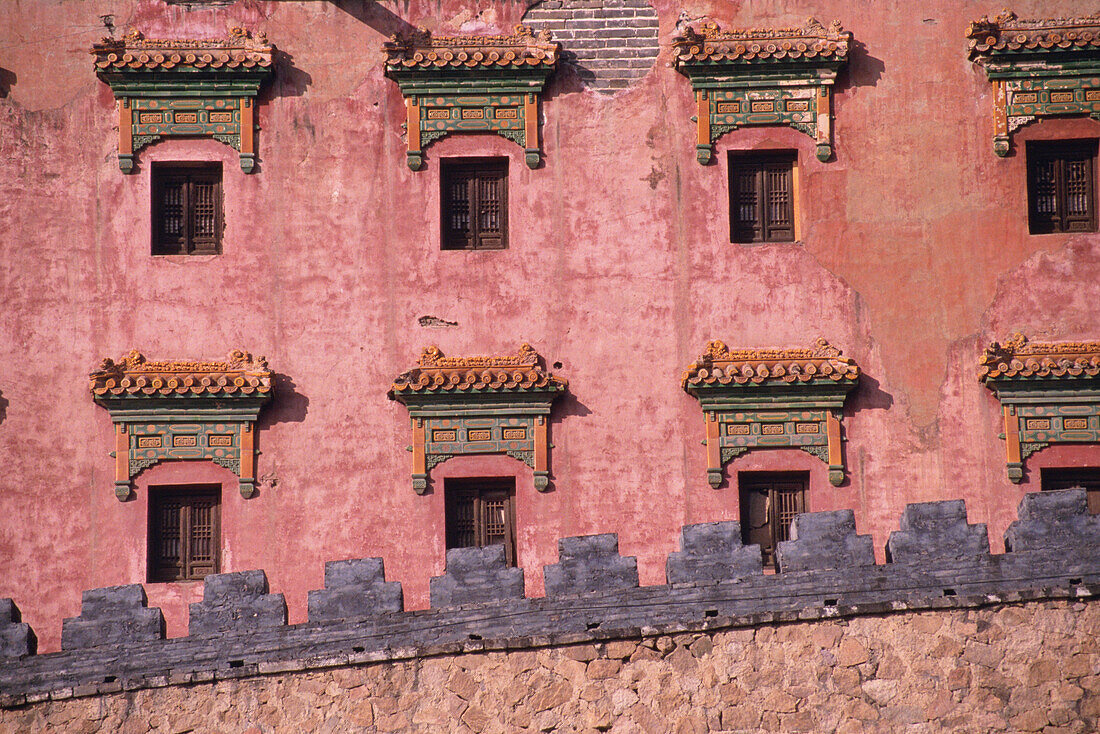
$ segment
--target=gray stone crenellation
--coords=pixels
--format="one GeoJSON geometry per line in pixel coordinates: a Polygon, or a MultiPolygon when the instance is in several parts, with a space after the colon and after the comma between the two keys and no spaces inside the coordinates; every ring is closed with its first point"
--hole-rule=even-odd
{"type": "Polygon", "coordinates": [[[985,525],[968,525],[963,502],[909,504],[887,545],[890,563],[875,565],[869,536],[858,536],[851,511],[803,514],[795,520],[791,539],[778,547],[779,574],[764,574],[758,546],[742,546],[738,523],[706,523],[683,528],[680,549],[667,558],[667,585],[639,587],[635,558],[620,556],[615,534],[561,539],[559,563],[545,567],[547,597],[523,598],[523,571],[505,565],[502,547],[450,550],[445,575],[431,579],[431,610],[402,612],[400,584],[385,581],[381,558],[326,563],[325,589],[309,594],[309,623],[287,626],[283,595],[270,593],[262,570],[207,576],[203,602],[192,605],[188,637],[165,640],[160,609],[149,609],[140,584],[85,591],[80,617],[64,620],[62,652],[35,656],[33,634],[10,600],[0,600],[0,706],[14,707],[47,700],[287,672],[487,650],[506,650],[905,611],[975,607],[1051,599],[1090,600],[1100,595],[1100,517],[1088,515],[1083,490],[1025,496],[1017,520],[1005,533],[1009,552],[991,556],[985,525]]]}

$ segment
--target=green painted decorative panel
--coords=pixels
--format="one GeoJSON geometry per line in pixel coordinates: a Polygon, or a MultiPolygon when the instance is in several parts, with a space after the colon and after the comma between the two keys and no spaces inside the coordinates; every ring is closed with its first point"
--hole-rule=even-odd
{"type": "Polygon", "coordinates": [[[548,33],[537,35],[518,25],[515,34],[508,36],[487,36],[435,37],[422,29],[408,36],[393,38],[382,47],[387,55],[386,74],[397,82],[406,101],[407,163],[412,170],[421,170],[424,160],[424,147],[446,135],[458,133],[492,133],[507,138],[524,148],[526,165],[536,168],[541,160],[539,137],[539,96],[556,66],[560,45],[550,41],[548,33]]]}
{"type": "Polygon", "coordinates": [[[989,80],[993,85],[994,123],[993,148],[998,156],[1007,156],[1011,148],[1011,135],[1023,126],[1045,118],[1067,116],[1090,116],[1100,121],[1100,15],[1076,18],[1022,19],[1006,9],[993,19],[985,17],[971,23],[967,33],[970,59],[984,67],[989,80]]]}
{"type": "Polygon", "coordinates": [[[696,96],[697,160],[705,165],[713,159],[713,143],[724,134],[743,127],[766,125],[789,126],[810,136],[817,142],[815,154],[820,161],[827,161],[832,155],[832,91],[838,72],[846,64],[851,35],[836,22],[828,29],[811,18],[805,28],[757,29],[722,31],[713,23],[705,24],[699,32],[690,27],[673,40],[673,65],[689,79],[696,96]]]}

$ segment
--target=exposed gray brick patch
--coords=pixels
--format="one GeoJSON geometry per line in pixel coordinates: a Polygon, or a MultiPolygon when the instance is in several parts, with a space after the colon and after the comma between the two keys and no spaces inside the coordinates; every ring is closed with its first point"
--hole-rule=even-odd
{"type": "Polygon", "coordinates": [[[611,93],[627,87],[646,75],[655,63],[659,52],[657,13],[646,0],[544,0],[528,10],[522,22],[536,31],[548,30],[563,46],[563,58],[585,85],[603,93],[611,93]]]}
{"type": "Polygon", "coordinates": [[[36,650],[36,637],[28,624],[22,622],[19,610],[12,599],[3,597],[0,601],[0,659],[16,658],[34,654],[36,650]]]}
{"type": "Polygon", "coordinates": [[[559,539],[559,564],[544,566],[546,594],[550,597],[633,588],[639,585],[636,558],[619,556],[617,534],[601,534],[559,539]]]}
{"type": "Polygon", "coordinates": [[[796,517],[791,526],[791,539],[777,544],[777,556],[781,572],[820,570],[869,566],[875,563],[872,540],[870,536],[856,534],[854,515],[852,510],[833,511],[801,514],[796,517]]]}
{"type": "Polygon", "coordinates": [[[731,581],[762,573],[762,557],[759,545],[743,546],[740,524],[736,522],[715,522],[683,526],[681,536],[681,551],[670,553],[666,563],[666,580],[670,584],[712,581],[731,581]]]}
{"type": "Polygon", "coordinates": [[[446,573],[442,576],[430,578],[430,603],[432,608],[450,607],[473,603],[483,603],[503,601],[511,599],[522,599],[524,595],[524,574],[522,569],[507,567],[504,545],[494,545],[481,548],[459,548],[447,550],[446,559],[446,573]]]}
{"type": "Polygon", "coordinates": [[[62,630],[62,650],[71,650],[106,645],[115,645],[148,642],[163,639],[165,635],[165,625],[163,615],[159,608],[148,608],[145,590],[139,583],[84,591],[82,595],[81,616],[64,620],[62,630]]]}
{"type": "Polygon", "coordinates": [[[403,594],[400,582],[385,582],[383,558],[368,558],[328,562],[325,565],[325,589],[310,591],[308,597],[308,617],[311,623],[374,616],[380,614],[399,612],[403,610],[403,594]]]}
{"type": "Polygon", "coordinates": [[[287,621],[287,608],[283,594],[269,594],[266,574],[261,570],[211,575],[205,578],[203,602],[190,604],[189,635],[213,635],[223,633],[245,633],[258,629],[285,625],[287,621]]]}
{"type": "Polygon", "coordinates": [[[985,524],[968,525],[964,500],[946,501],[908,504],[900,519],[900,530],[891,533],[887,545],[887,557],[894,563],[916,563],[934,559],[982,562],[990,557],[988,536],[985,524]]]}
{"type": "Polygon", "coordinates": [[[1018,519],[1011,524],[1005,534],[1006,547],[1015,552],[1039,552],[1059,554],[1069,551],[1094,556],[1100,553],[1100,516],[1088,515],[1086,492],[1082,488],[1034,493],[1025,495],[1018,506],[1018,519]]]}

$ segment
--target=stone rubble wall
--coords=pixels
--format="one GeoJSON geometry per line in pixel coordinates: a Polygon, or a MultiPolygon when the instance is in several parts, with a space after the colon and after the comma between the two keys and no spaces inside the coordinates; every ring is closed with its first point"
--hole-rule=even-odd
{"type": "MultiPolygon", "coordinates": [[[[761,635],[817,620],[824,629],[843,619],[845,624],[906,625],[906,613],[936,612],[938,619],[970,619],[1011,609],[1064,609],[1095,616],[1100,592],[1100,518],[1088,514],[1083,490],[1029,494],[1020,502],[1019,519],[1006,531],[1009,553],[991,555],[985,526],[968,524],[963,502],[910,504],[887,544],[890,563],[876,566],[870,537],[858,535],[851,510],[804,514],[794,520],[790,539],[778,547],[780,574],[763,574],[759,546],[743,547],[738,523],[709,523],[684,527],[679,550],[668,557],[668,585],[639,587],[635,559],[621,556],[614,534],[561,539],[558,564],[545,567],[547,597],[523,599],[523,570],[506,566],[502,547],[449,550],[445,575],[432,579],[432,610],[403,612],[399,584],[385,581],[382,559],[331,562],[326,567],[326,589],[311,593],[309,622],[288,626],[283,595],[270,592],[262,570],[207,576],[203,601],[192,605],[189,636],[165,640],[160,610],[149,609],[140,584],[86,591],[80,617],[65,620],[62,653],[34,656],[34,635],[9,599],[0,602],[0,707],[30,715],[74,698],[160,700],[146,689],[270,685],[271,677],[292,674],[287,680],[311,680],[346,670],[392,670],[437,658],[453,659],[460,669],[466,656],[507,660],[517,655],[552,656],[572,646],[604,650],[629,642],[673,659],[665,638],[695,653],[727,635],[761,635]]],[[[1093,644],[1072,624],[1052,630],[1020,630],[1084,649],[1093,644]]],[[[685,716],[698,714],[713,729],[711,715],[687,705],[685,716]]],[[[600,665],[618,672],[622,659],[612,655],[600,665]]],[[[793,668],[809,663],[792,656],[793,668]]]]}
{"type": "Polygon", "coordinates": [[[533,649],[446,655],[107,694],[0,710],[0,731],[142,734],[146,732],[216,732],[258,734],[277,732],[388,732],[486,734],[509,732],[696,734],[727,732],[1019,732],[1094,732],[1100,721],[1100,603],[1048,601],[964,610],[941,610],[647,637],[533,649]]]}

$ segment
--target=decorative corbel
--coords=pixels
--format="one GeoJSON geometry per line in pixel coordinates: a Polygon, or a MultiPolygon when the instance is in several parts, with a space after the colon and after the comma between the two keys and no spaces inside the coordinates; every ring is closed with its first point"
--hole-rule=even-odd
{"type": "Polygon", "coordinates": [[[565,390],[568,382],[541,368],[539,355],[525,343],[515,355],[447,358],[434,345],[424,349],[415,367],[397,376],[389,392],[389,397],[407,406],[412,421],[413,489],[420,495],[426,491],[430,472],[433,467],[457,455],[502,454],[510,456],[533,468],[535,488],[544,492],[549,486],[549,418],[552,404],[565,390]]]}
{"type": "Polygon", "coordinates": [[[1002,344],[994,342],[985,351],[980,359],[979,378],[997,397],[1001,405],[1006,451],[1006,467],[1009,480],[1014,483],[1022,482],[1025,462],[1030,455],[1052,444],[1100,444],[1100,342],[1031,343],[1024,335],[1018,333],[1002,344]]]}
{"type": "Polygon", "coordinates": [[[560,47],[545,30],[537,35],[523,26],[517,26],[512,36],[434,36],[423,28],[410,35],[394,36],[384,46],[386,75],[398,83],[406,103],[407,164],[415,172],[423,167],[423,151],[431,142],[453,133],[488,132],[503,136],[524,148],[527,167],[534,169],[540,164],[542,154],[539,139],[539,98],[546,82],[556,67],[560,47]]]}
{"type": "Polygon", "coordinates": [[[996,155],[1003,157],[1010,153],[1012,133],[1024,126],[1048,117],[1087,116],[1100,120],[1100,14],[1076,18],[1021,19],[1008,9],[991,20],[987,16],[971,23],[967,33],[970,60],[984,67],[989,80],[993,85],[993,148],[996,155]]]}
{"type": "Polygon", "coordinates": [[[255,102],[261,85],[273,72],[274,45],[268,44],[264,33],[255,37],[243,28],[231,28],[228,39],[216,40],[182,39],[146,39],[135,30],[120,39],[106,38],[92,47],[97,75],[110,86],[118,104],[119,166],[124,173],[133,172],[137,151],[166,137],[209,137],[227,144],[239,152],[240,166],[245,173],[253,172],[255,163],[255,102]]]}
{"type": "Polygon", "coordinates": [[[716,488],[722,483],[724,465],[751,449],[797,448],[817,457],[829,465],[829,480],[835,487],[843,483],[845,471],[842,446],[843,405],[848,394],[858,385],[859,369],[853,360],[843,357],[840,351],[821,338],[811,349],[730,349],[722,341],[711,341],[702,356],[684,373],[681,384],[684,390],[698,399],[704,412],[708,483],[716,488]]]}
{"type": "Polygon", "coordinates": [[[851,36],[836,20],[828,29],[811,17],[804,28],[756,29],[721,31],[716,23],[705,23],[699,32],[690,27],[673,40],[673,66],[690,80],[696,99],[696,149],[698,162],[705,165],[713,159],[713,143],[723,134],[742,127],[765,125],[787,125],[812,137],[817,142],[815,156],[824,163],[832,156],[832,92],[838,73],[847,62],[851,36]]]}
{"type": "Polygon", "coordinates": [[[209,460],[234,472],[239,478],[239,490],[244,498],[252,497],[255,489],[255,424],[261,407],[271,398],[273,376],[264,357],[253,358],[248,352],[233,350],[225,362],[183,361],[149,361],[135,349],[119,361],[105,359],[98,370],[90,374],[90,389],[95,402],[108,410],[115,427],[115,493],[120,501],[130,496],[132,478],[147,467],[169,460],[209,460]]]}

